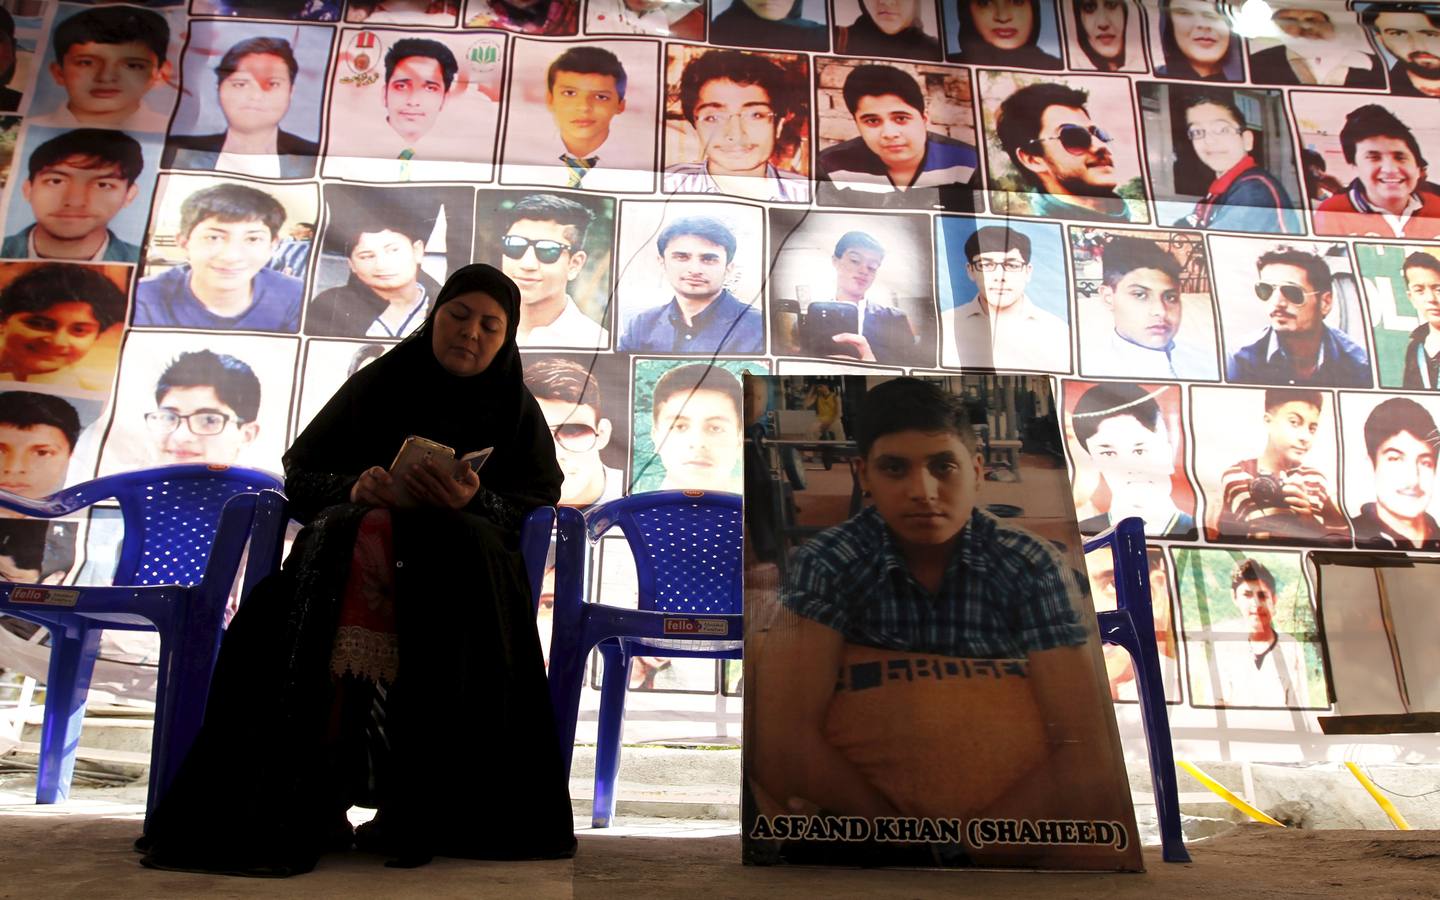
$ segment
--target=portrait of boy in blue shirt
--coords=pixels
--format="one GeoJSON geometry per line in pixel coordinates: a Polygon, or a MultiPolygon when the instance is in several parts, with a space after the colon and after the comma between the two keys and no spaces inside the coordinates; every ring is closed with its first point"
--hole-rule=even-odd
{"type": "Polygon", "coordinates": [[[669,301],[636,314],[621,337],[617,349],[624,352],[739,353],[759,353],[764,351],[764,328],[760,309],[734,296],[725,286],[734,268],[737,243],[734,235],[724,223],[706,216],[690,216],[675,220],[661,231],[656,244],[664,274],[674,293],[669,301]]]}
{"type": "Polygon", "coordinates": [[[298,332],[303,285],[301,279],[267,268],[287,216],[284,207],[268,193],[245,185],[222,183],[194,192],[181,205],[180,228],[174,240],[187,257],[185,263],[141,281],[136,289],[134,325],[281,332],[298,332]]]}

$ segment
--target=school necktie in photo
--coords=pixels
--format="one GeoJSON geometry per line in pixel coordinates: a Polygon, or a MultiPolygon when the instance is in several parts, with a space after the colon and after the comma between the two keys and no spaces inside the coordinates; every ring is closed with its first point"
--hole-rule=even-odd
{"type": "Polygon", "coordinates": [[[579,188],[584,177],[598,162],[598,156],[582,157],[577,157],[562,153],[559,158],[565,163],[569,170],[568,188],[579,188]]]}
{"type": "Polygon", "coordinates": [[[413,148],[405,148],[397,155],[397,159],[400,160],[400,167],[398,180],[404,181],[408,181],[410,177],[411,161],[415,155],[413,148]]]}

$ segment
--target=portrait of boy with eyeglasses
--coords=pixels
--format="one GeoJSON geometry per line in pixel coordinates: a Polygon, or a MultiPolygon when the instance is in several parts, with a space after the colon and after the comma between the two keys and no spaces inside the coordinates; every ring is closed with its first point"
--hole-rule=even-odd
{"type": "Polygon", "coordinates": [[[1069,312],[1060,283],[1048,283],[1057,275],[1053,267],[1042,266],[1038,274],[1032,260],[1046,257],[1045,251],[1058,252],[1061,241],[1053,225],[979,224],[987,220],[941,218],[938,235],[950,252],[941,254],[943,275],[947,276],[954,306],[941,312],[942,366],[951,367],[1069,371],[1071,358],[1069,312]],[[1047,282],[1033,296],[1028,288],[1037,274],[1047,282]],[[964,273],[949,268],[954,257],[964,255],[964,273]]]}
{"type": "Polygon", "coordinates": [[[261,398],[261,382],[249,364],[231,355],[202,350],[181,353],[164,369],[155,386],[155,409],[144,416],[156,464],[204,463],[214,465],[231,465],[237,462],[241,454],[259,435],[261,425],[257,422],[261,398]]]}
{"type": "Polygon", "coordinates": [[[608,308],[608,268],[613,225],[613,201],[540,193],[498,198],[491,213],[483,200],[477,219],[475,259],[493,263],[515,282],[520,291],[521,303],[517,342],[523,347],[609,349],[610,336],[604,322],[608,308]]]}
{"type": "Polygon", "coordinates": [[[810,195],[806,139],[808,70],[804,57],[725,50],[696,51],[692,48],[670,45],[669,72],[679,75],[678,89],[672,82],[668,94],[678,99],[678,110],[671,103],[670,115],[679,112],[689,129],[672,124],[666,135],[665,193],[721,193],[772,202],[808,202],[810,195]]]}
{"type": "MultiPolygon", "coordinates": [[[[1337,301],[1336,286],[1339,281],[1326,258],[1295,246],[1274,245],[1261,252],[1255,264],[1256,275],[1251,282],[1250,293],[1261,306],[1267,323],[1258,333],[1227,341],[1234,349],[1228,353],[1225,379],[1233,383],[1322,387],[1371,387],[1370,359],[1364,346],[1339,329],[1325,323],[1337,301]]],[[[1240,302],[1242,291],[1238,283],[1234,295],[1227,293],[1222,282],[1218,296],[1233,296],[1233,304],[1221,303],[1222,312],[1233,326],[1235,315],[1228,307],[1240,302]]],[[[1218,240],[1211,250],[1216,259],[1227,259],[1218,240]]],[[[1252,321],[1257,317],[1252,313],[1243,316],[1252,321]]]]}

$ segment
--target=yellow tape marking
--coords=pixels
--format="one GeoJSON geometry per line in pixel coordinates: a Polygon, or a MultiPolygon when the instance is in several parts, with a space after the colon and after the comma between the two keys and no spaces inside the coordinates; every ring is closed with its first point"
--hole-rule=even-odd
{"type": "Polygon", "coordinates": [[[1256,808],[1236,795],[1191,763],[1181,760],[1177,760],[1177,765],[1191,775],[1203,785],[1235,807],[1259,822],[1282,828],[1285,826],[1262,811],[1256,808]]]}
{"type": "Polygon", "coordinates": [[[1398,830],[1412,830],[1410,826],[1388,798],[1384,796],[1369,778],[1353,762],[1346,762],[1345,765],[1390,819],[1398,830]]]}

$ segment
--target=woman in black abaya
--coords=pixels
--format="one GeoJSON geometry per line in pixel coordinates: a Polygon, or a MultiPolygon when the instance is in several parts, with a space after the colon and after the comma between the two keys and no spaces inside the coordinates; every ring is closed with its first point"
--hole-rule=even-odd
{"type": "Polygon", "coordinates": [[[324,851],[348,849],[353,839],[344,813],[352,804],[379,808],[376,818],[353,836],[356,845],[395,858],[387,865],[417,865],[438,854],[474,858],[551,858],[572,855],[575,846],[570,807],[528,587],[517,548],[519,526],[530,508],[557,503],[562,479],[545,419],[523,382],[515,338],[519,314],[519,289],[494,267],[471,264],[450,277],[422,329],[346,381],[284,456],[290,514],[305,524],[281,573],[262,582],[240,608],[224,639],[200,736],[139,842],[149,866],[275,877],[309,871],[324,851]],[[494,446],[480,474],[457,479],[436,466],[399,485],[384,469],[411,434],[452,446],[458,455],[494,446]],[[400,486],[419,504],[411,509],[393,506],[400,486]]]}

